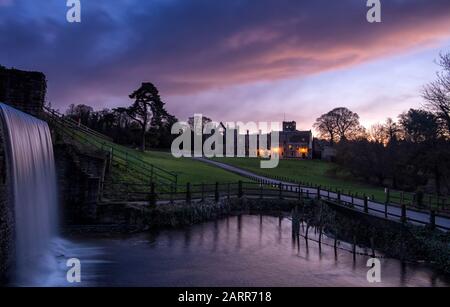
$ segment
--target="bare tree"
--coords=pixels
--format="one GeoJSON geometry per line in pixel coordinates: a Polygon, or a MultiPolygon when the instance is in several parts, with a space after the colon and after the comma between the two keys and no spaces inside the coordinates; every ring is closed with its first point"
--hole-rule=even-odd
{"type": "Polygon", "coordinates": [[[373,142],[379,143],[385,145],[388,143],[388,134],[386,128],[383,124],[378,123],[371,126],[369,134],[369,140],[373,142]]]}
{"type": "Polygon", "coordinates": [[[365,135],[365,129],[360,125],[359,120],[359,116],[355,113],[344,107],[339,107],[341,108],[336,108],[318,118],[314,124],[314,128],[319,132],[320,136],[325,138],[331,141],[332,143],[338,141],[342,141],[350,139],[360,138],[361,136],[365,135]]]}
{"type": "Polygon", "coordinates": [[[337,108],[332,111],[334,117],[336,122],[336,131],[340,140],[344,140],[351,139],[357,136],[361,131],[361,126],[359,122],[359,115],[353,112],[346,108],[340,107],[342,108],[337,108]]]}
{"type": "Polygon", "coordinates": [[[384,125],[384,128],[388,138],[388,142],[396,141],[400,138],[400,134],[401,130],[398,124],[391,118],[387,118],[387,119],[384,125]]]}
{"type": "Polygon", "coordinates": [[[450,134],[450,53],[445,54],[441,54],[438,64],[442,67],[443,71],[437,73],[437,80],[425,86],[423,93],[423,97],[427,102],[426,107],[429,111],[433,112],[442,123],[445,127],[446,133],[448,137],[450,134]]]}
{"type": "Polygon", "coordinates": [[[320,116],[320,117],[316,119],[316,121],[313,126],[318,132],[320,137],[329,140],[332,144],[335,142],[336,132],[336,126],[335,121],[330,110],[330,112],[327,113],[320,116]]]}

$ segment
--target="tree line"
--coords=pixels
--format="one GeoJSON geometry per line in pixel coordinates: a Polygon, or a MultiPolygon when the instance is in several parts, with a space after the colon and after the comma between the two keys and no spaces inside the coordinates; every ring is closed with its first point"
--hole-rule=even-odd
{"type": "Polygon", "coordinates": [[[370,129],[366,129],[359,123],[359,115],[344,107],[336,108],[318,118],[314,125],[321,139],[327,140],[336,150],[336,161],[341,168],[349,172],[352,176],[363,179],[368,182],[372,182],[397,189],[432,192],[440,194],[449,194],[450,188],[450,53],[441,55],[438,63],[442,69],[437,75],[437,80],[425,86],[422,95],[425,101],[424,107],[416,109],[413,108],[399,115],[397,120],[389,118],[383,123],[373,125],[370,129]]]}
{"type": "Polygon", "coordinates": [[[148,148],[170,148],[173,138],[171,134],[171,128],[174,123],[177,122],[177,118],[169,113],[165,108],[165,104],[160,97],[158,89],[151,83],[142,83],[141,87],[132,93],[129,98],[135,100],[130,106],[110,109],[106,108],[97,112],[90,106],[82,104],[77,105],[71,104],[67,110],[65,115],[82,124],[112,138],[117,143],[135,148],[139,148],[143,151],[148,148]]]}

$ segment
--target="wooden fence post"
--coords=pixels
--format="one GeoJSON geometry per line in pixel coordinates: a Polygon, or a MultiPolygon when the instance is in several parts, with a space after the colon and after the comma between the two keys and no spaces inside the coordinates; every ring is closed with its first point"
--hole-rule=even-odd
{"type": "Polygon", "coordinates": [[[173,204],[174,202],[174,191],[175,189],[173,184],[171,184],[170,187],[170,203],[173,204]]]}
{"type": "Polygon", "coordinates": [[[243,196],[243,190],[242,181],[239,181],[238,184],[238,198],[242,198],[243,196]]]}
{"type": "Polygon", "coordinates": [[[201,197],[202,203],[205,199],[205,186],[203,182],[201,185],[201,197]]]}
{"type": "Polygon", "coordinates": [[[390,201],[390,189],[386,187],[385,190],[385,206],[384,210],[385,218],[388,218],[388,205],[390,201]]]}
{"type": "Polygon", "coordinates": [[[191,203],[192,196],[191,193],[191,184],[189,183],[187,183],[186,188],[186,201],[187,203],[191,203]]]}
{"type": "Polygon", "coordinates": [[[407,221],[406,209],[406,205],[404,204],[402,204],[401,207],[401,219],[402,223],[406,223],[407,221]]]}
{"type": "Polygon", "coordinates": [[[436,216],[435,211],[436,210],[431,210],[430,213],[430,218],[429,225],[431,229],[435,229],[436,224],[435,221],[436,216]]]}
{"type": "Polygon", "coordinates": [[[155,188],[155,183],[153,182],[150,184],[151,188],[149,199],[150,206],[156,206],[156,200],[157,198],[155,188]]]}
{"type": "Polygon", "coordinates": [[[216,182],[215,187],[215,202],[217,203],[219,200],[219,184],[220,183],[216,182]]]}

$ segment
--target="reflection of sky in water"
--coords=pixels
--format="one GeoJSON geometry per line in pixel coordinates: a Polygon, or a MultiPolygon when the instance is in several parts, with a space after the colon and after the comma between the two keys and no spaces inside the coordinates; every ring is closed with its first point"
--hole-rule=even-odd
{"type": "MultiPolygon", "coordinates": [[[[79,256],[82,262],[82,286],[267,286],[371,286],[366,279],[367,270],[366,263],[368,256],[357,256],[355,263],[351,253],[345,250],[351,250],[351,246],[342,242],[336,256],[332,247],[323,244],[320,253],[318,243],[310,240],[308,244],[302,239],[297,243],[292,240],[291,221],[284,218],[279,228],[279,218],[244,215],[193,226],[182,230],[168,230],[155,233],[108,237],[73,238],[77,249],[73,255],[67,252],[66,257],[79,256]]],[[[445,281],[443,276],[424,266],[408,264],[403,266],[398,260],[382,258],[382,283],[375,286],[449,286],[449,280],[445,281]]],[[[318,237],[311,228],[309,234],[313,239],[318,237]]],[[[333,241],[325,237],[322,242],[333,244],[333,241]]]]}

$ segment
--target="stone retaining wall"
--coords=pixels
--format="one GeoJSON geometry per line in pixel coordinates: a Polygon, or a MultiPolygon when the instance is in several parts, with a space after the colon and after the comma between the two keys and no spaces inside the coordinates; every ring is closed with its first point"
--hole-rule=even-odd
{"type": "Polygon", "coordinates": [[[13,265],[14,253],[14,242],[13,238],[14,234],[14,218],[13,207],[7,173],[8,171],[7,166],[5,138],[4,137],[1,120],[0,121],[0,284],[1,284],[7,281],[10,270],[13,265]]]}
{"type": "Polygon", "coordinates": [[[0,65],[0,101],[35,116],[40,117],[42,109],[44,105],[47,87],[46,82],[46,78],[44,74],[40,72],[28,72],[15,69],[8,69],[0,65]]]}

